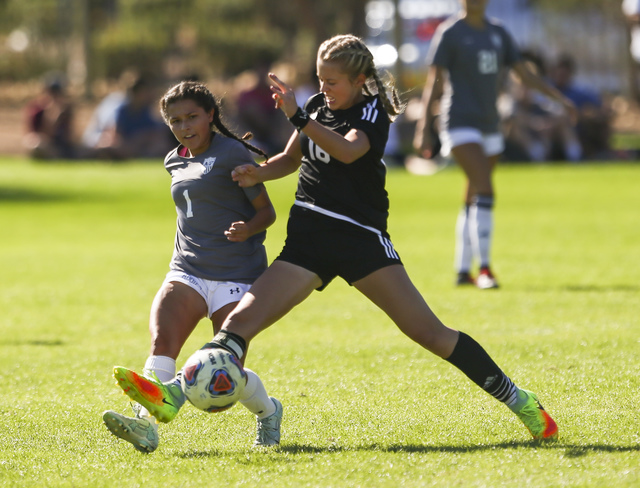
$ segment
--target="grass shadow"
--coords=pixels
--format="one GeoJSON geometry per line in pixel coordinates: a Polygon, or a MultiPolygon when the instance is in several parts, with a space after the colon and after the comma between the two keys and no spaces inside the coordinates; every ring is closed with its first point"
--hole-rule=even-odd
{"type": "Polygon", "coordinates": [[[434,446],[412,445],[393,445],[379,450],[386,452],[411,452],[426,453],[435,452],[468,453],[479,452],[500,449],[506,450],[510,449],[531,448],[537,448],[559,450],[566,450],[565,454],[570,457],[579,457],[598,452],[635,452],[640,451],[640,445],[620,446],[601,444],[592,444],[578,445],[559,442],[551,442],[531,440],[522,442],[509,442],[492,444],[469,446],[434,446]]]}
{"type": "Polygon", "coordinates": [[[611,284],[609,285],[568,285],[561,288],[563,291],[576,292],[596,292],[600,293],[607,292],[636,292],[640,291],[640,285],[615,284],[611,284]]]}
{"type": "Polygon", "coordinates": [[[203,459],[210,458],[219,457],[225,453],[215,449],[214,450],[200,451],[196,451],[194,450],[185,452],[178,454],[178,457],[184,459],[203,459]]]}
{"type": "Polygon", "coordinates": [[[52,340],[26,340],[0,341],[0,345],[13,347],[18,346],[47,346],[45,347],[61,346],[66,345],[64,341],[57,339],[52,340]]]}
{"type": "MultiPolygon", "coordinates": [[[[430,445],[410,444],[383,446],[376,444],[351,447],[335,445],[321,446],[298,444],[284,444],[272,450],[266,450],[262,452],[296,454],[324,454],[348,452],[361,452],[416,453],[428,454],[433,453],[446,453],[461,454],[500,450],[513,450],[526,448],[563,450],[565,456],[573,458],[583,457],[595,453],[609,453],[636,452],[640,451],[640,445],[621,446],[602,444],[590,444],[580,445],[557,442],[548,442],[531,440],[522,442],[508,442],[479,445],[430,445]]],[[[177,456],[184,459],[198,459],[224,456],[233,453],[222,450],[213,449],[205,451],[190,451],[181,453],[177,456]]],[[[257,454],[261,451],[253,451],[257,454]]],[[[235,450],[233,454],[238,454],[235,450]]]]}
{"type": "Polygon", "coordinates": [[[595,285],[591,284],[581,285],[570,285],[560,285],[552,287],[525,286],[516,290],[521,291],[540,293],[547,293],[556,291],[576,293],[619,293],[640,292],[640,285],[630,284],[613,284],[595,285]]]}
{"type": "Polygon", "coordinates": [[[77,194],[57,193],[49,191],[39,191],[25,188],[9,187],[0,187],[0,202],[43,203],[62,202],[74,200],[81,196],[77,194]]]}

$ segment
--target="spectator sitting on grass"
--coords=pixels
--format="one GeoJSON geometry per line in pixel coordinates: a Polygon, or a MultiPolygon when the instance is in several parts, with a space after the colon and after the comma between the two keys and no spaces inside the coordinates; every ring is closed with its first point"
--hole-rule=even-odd
{"type": "Polygon", "coordinates": [[[26,106],[26,120],[27,126],[24,144],[30,156],[36,159],[49,159],[74,158],[76,154],[72,138],[73,107],[66,93],[64,78],[58,74],[50,74],[45,79],[43,92],[26,106]]]}
{"type": "Polygon", "coordinates": [[[576,128],[579,140],[583,150],[583,159],[595,159],[606,157],[610,151],[611,117],[610,112],[603,102],[602,98],[595,91],[575,83],[574,78],[577,69],[575,60],[570,54],[561,54],[550,70],[550,81],[562,94],[573,102],[577,109],[578,115],[576,128]]]}

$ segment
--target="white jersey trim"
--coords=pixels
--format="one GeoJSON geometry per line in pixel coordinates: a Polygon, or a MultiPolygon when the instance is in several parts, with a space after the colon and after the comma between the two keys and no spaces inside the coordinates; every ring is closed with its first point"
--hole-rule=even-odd
{"type": "Polygon", "coordinates": [[[377,104],[377,97],[372,102],[368,103],[363,109],[363,115],[361,119],[369,121],[374,124],[378,115],[378,109],[375,108],[377,104]]]}
{"type": "Polygon", "coordinates": [[[362,224],[349,217],[325,209],[312,204],[296,200],[293,205],[299,206],[324,215],[333,218],[351,223],[378,235],[379,239],[385,250],[387,257],[395,259],[400,259],[390,240],[382,235],[382,232],[375,228],[368,226],[362,224]]]}
{"type": "Polygon", "coordinates": [[[396,259],[400,259],[393,246],[393,245],[389,239],[384,237],[381,235],[379,235],[379,239],[382,245],[385,249],[385,252],[388,258],[396,259]]]}
{"type": "Polygon", "coordinates": [[[382,232],[375,228],[368,226],[364,225],[349,217],[333,212],[312,204],[296,200],[293,204],[319,213],[327,216],[348,222],[375,233],[378,235],[382,235],[382,232]]]}

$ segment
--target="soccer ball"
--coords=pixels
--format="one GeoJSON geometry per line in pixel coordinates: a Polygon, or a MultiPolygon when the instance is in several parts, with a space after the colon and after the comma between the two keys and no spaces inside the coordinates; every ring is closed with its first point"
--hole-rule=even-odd
{"type": "Polygon", "coordinates": [[[247,375],[237,358],[229,352],[220,348],[202,349],[193,354],[187,361],[182,371],[181,386],[186,397],[195,407],[211,413],[218,412],[231,408],[239,399],[246,384],[247,375]]]}

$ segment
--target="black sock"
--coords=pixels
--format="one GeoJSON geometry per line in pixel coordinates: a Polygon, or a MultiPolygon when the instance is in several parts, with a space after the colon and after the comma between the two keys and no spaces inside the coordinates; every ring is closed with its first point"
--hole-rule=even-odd
{"type": "Polygon", "coordinates": [[[215,335],[212,341],[204,345],[201,349],[216,348],[222,348],[230,352],[240,359],[245,355],[247,347],[246,342],[242,337],[237,334],[223,330],[215,335]]]}
{"type": "Polygon", "coordinates": [[[475,383],[488,393],[500,401],[509,405],[513,404],[517,398],[517,388],[514,384],[504,373],[491,358],[483,348],[472,338],[463,332],[459,332],[459,339],[451,355],[446,360],[458,368],[475,383]]]}

